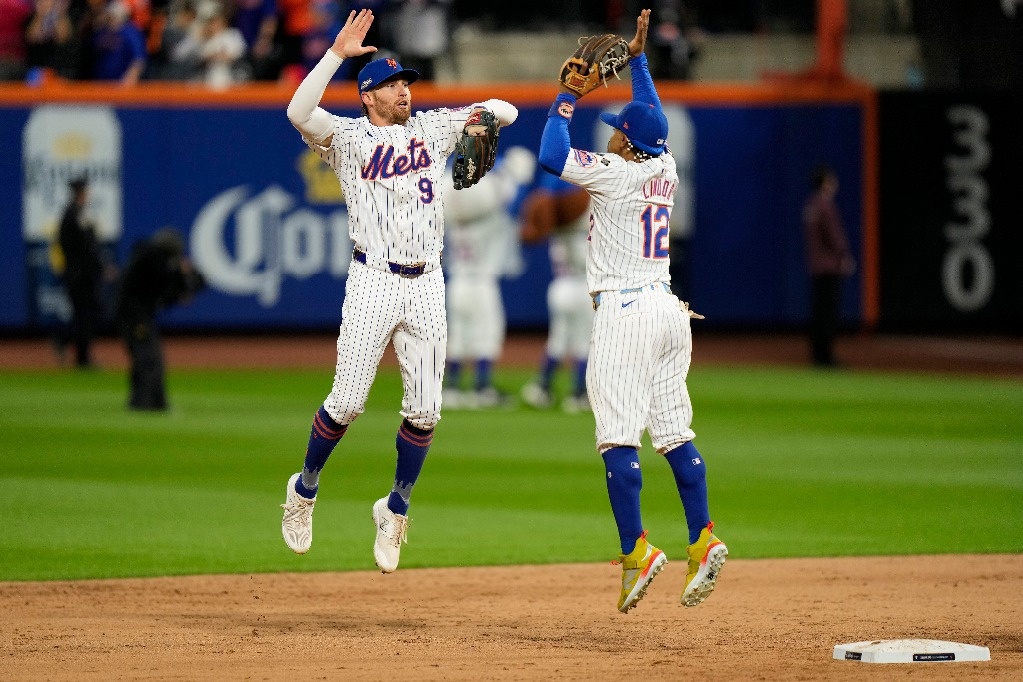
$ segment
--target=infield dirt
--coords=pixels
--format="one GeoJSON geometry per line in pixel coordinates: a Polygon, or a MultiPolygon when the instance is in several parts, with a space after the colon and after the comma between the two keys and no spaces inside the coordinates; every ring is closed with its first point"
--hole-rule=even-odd
{"type": "Polygon", "coordinates": [[[0,583],[1,633],[4,649],[3,680],[597,680],[622,677],[652,680],[870,680],[909,679],[1020,680],[1023,676],[1023,561],[1019,556],[978,555],[824,559],[728,560],[714,594],[701,606],[686,610],[678,601],[685,563],[673,560],[653,583],[645,599],[627,616],[615,611],[620,568],[607,564],[399,570],[390,576],[371,572],[221,576],[38,583],[0,583]],[[833,645],[868,639],[938,639],[990,647],[992,661],[882,665],[832,660],[833,645]]]}
{"type": "MultiPolygon", "coordinates": [[[[740,546],[730,545],[731,556],[709,601],[689,610],[677,603],[686,566],[679,556],[670,562],[638,607],[626,616],[615,611],[621,568],[606,564],[400,570],[387,576],[375,572],[271,574],[61,582],[0,583],[0,679],[8,680],[593,680],[622,677],[650,680],[1023,680],[1023,555],[926,556],[745,560],[740,546]],[[972,663],[869,664],[832,660],[833,645],[867,639],[942,639],[990,647],[992,661],[972,663]]],[[[838,354],[852,367],[1023,376],[1023,344],[1018,340],[873,338],[844,340],[838,354]]],[[[169,339],[168,366],[272,365],[333,367],[333,341],[319,336],[294,339],[169,339]]],[[[797,337],[723,337],[716,343],[697,337],[693,361],[802,364],[806,349],[797,337]]],[[[43,340],[0,341],[0,366],[53,367],[52,352],[43,340]]],[[[542,350],[536,338],[513,340],[506,349],[506,361],[532,363],[542,350]]],[[[124,366],[124,355],[115,341],[101,341],[96,354],[103,367],[124,366]]]]}

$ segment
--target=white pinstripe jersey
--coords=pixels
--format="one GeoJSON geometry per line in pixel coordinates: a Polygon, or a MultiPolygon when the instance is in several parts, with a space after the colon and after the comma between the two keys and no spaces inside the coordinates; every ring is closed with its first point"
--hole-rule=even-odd
{"type": "Polygon", "coordinates": [[[442,207],[442,179],[446,170],[446,160],[453,151],[472,106],[455,109],[437,109],[416,113],[405,125],[375,126],[366,117],[354,118],[335,116],[331,148],[323,149],[306,140],[307,144],[333,169],[343,187],[348,208],[350,239],[361,250],[393,262],[406,264],[437,261],[443,248],[444,217],[442,207]]]}
{"type": "Polygon", "coordinates": [[[591,197],[589,244],[587,263],[587,285],[591,293],[640,287],[654,282],[669,282],[669,220],[678,180],[675,161],[669,151],[640,163],[627,161],[616,154],[600,154],[571,148],[561,178],[587,190],[591,197]]]}
{"type": "Polygon", "coordinates": [[[507,210],[519,187],[514,178],[497,166],[471,187],[455,190],[450,172],[443,177],[445,197],[444,207],[447,225],[445,263],[446,270],[453,276],[484,277],[498,278],[505,273],[508,267],[510,253],[514,245],[513,232],[517,227],[507,210]]]}
{"type": "Polygon", "coordinates": [[[549,240],[549,251],[552,270],[555,276],[575,276],[581,278],[586,277],[586,266],[588,255],[588,241],[587,236],[590,212],[588,210],[568,224],[561,226],[551,233],[549,240]]]}

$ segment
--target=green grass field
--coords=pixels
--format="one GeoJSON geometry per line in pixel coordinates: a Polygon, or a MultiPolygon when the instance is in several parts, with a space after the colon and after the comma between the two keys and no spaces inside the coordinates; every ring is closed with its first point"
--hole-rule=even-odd
{"type": "MultiPolygon", "coordinates": [[[[285,480],[300,467],[312,415],[330,385],[329,371],[260,371],[173,371],[168,381],[173,410],[165,414],[137,414],[125,410],[126,380],[124,374],[0,371],[0,580],[25,580],[186,574],[373,569],[371,503],[390,489],[394,465],[394,436],[399,423],[400,381],[394,369],[380,373],[367,409],[336,450],[322,476],[312,551],[301,558],[285,549],[279,528],[285,480]]],[[[700,367],[690,375],[698,447],[707,459],[712,515],[734,558],[1023,551],[1023,381],[786,369],[700,367]]],[[[446,412],[413,498],[408,546],[402,552],[402,567],[604,561],[616,557],[617,537],[607,501],[601,460],[593,450],[593,417],[519,408],[485,412],[446,412]]],[[[681,554],[686,541],[683,516],[669,468],[646,444],[642,452],[644,521],[652,539],[672,556],[681,554]]],[[[528,379],[527,371],[502,373],[499,382],[512,391],[528,379]]]]}

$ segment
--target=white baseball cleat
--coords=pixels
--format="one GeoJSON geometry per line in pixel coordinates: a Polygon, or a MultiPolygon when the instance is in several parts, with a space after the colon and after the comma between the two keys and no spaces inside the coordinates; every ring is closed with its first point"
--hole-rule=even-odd
{"type": "Polygon", "coordinates": [[[448,387],[442,388],[442,403],[443,407],[452,410],[459,410],[465,408],[466,396],[462,391],[456,388],[448,387]]]}
{"type": "Polygon", "coordinates": [[[401,542],[407,543],[407,535],[408,517],[394,513],[387,506],[387,496],[377,501],[373,506],[373,519],[377,529],[374,547],[374,556],[376,564],[383,573],[392,573],[398,568],[401,542]]]}
{"type": "Polygon", "coordinates": [[[549,392],[536,383],[531,382],[525,385],[521,390],[521,396],[523,401],[528,405],[537,409],[545,409],[550,407],[552,402],[551,396],[549,392]]]}
{"type": "Polygon", "coordinates": [[[508,402],[506,397],[493,386],[473,391],[471,401],[473,409],[486,409],[504,407],[508,402]]]}
{"type": "Polygon", "coordinates": [[[316,498],[309,499],[298,494],[294,488],[301,473],[296,473],[288,480],[286,502],[280,506],[285,510],[282,522],[282,533],[287,546],[298,554],[304,554],[310,549],[312,538],[312,515],[316,498]]]}
{"type": "Polygon", "coordinates": [[[562,405],[562,409],[565,413],[574,414],[591,411],[591,407],[586,393],[579,396],[568,396],[563,399],[562,405]]]}

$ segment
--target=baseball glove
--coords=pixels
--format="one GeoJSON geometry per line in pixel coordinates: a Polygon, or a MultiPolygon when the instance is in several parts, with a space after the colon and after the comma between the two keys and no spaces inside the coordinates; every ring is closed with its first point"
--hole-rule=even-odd
{"type": "Polygon", "coordinates": [[[622,38],[613,34],[579,38],[579,47],[572,56],[565,61],[562,67],[559,79],[564,86],[581,97],[590,92],[602,83],[606,86],[607,77],[611,74],[617,76],[617,72],[627,64],[630,57],[629,44],[622,38]]]}
{"type": "Polygon", "coordinates": [[[500,124],[492,112],[482,109],[478,109],[470,113],[456,146],[452,171],[455,190],[474,186],[495,164],[500,124]]]}

